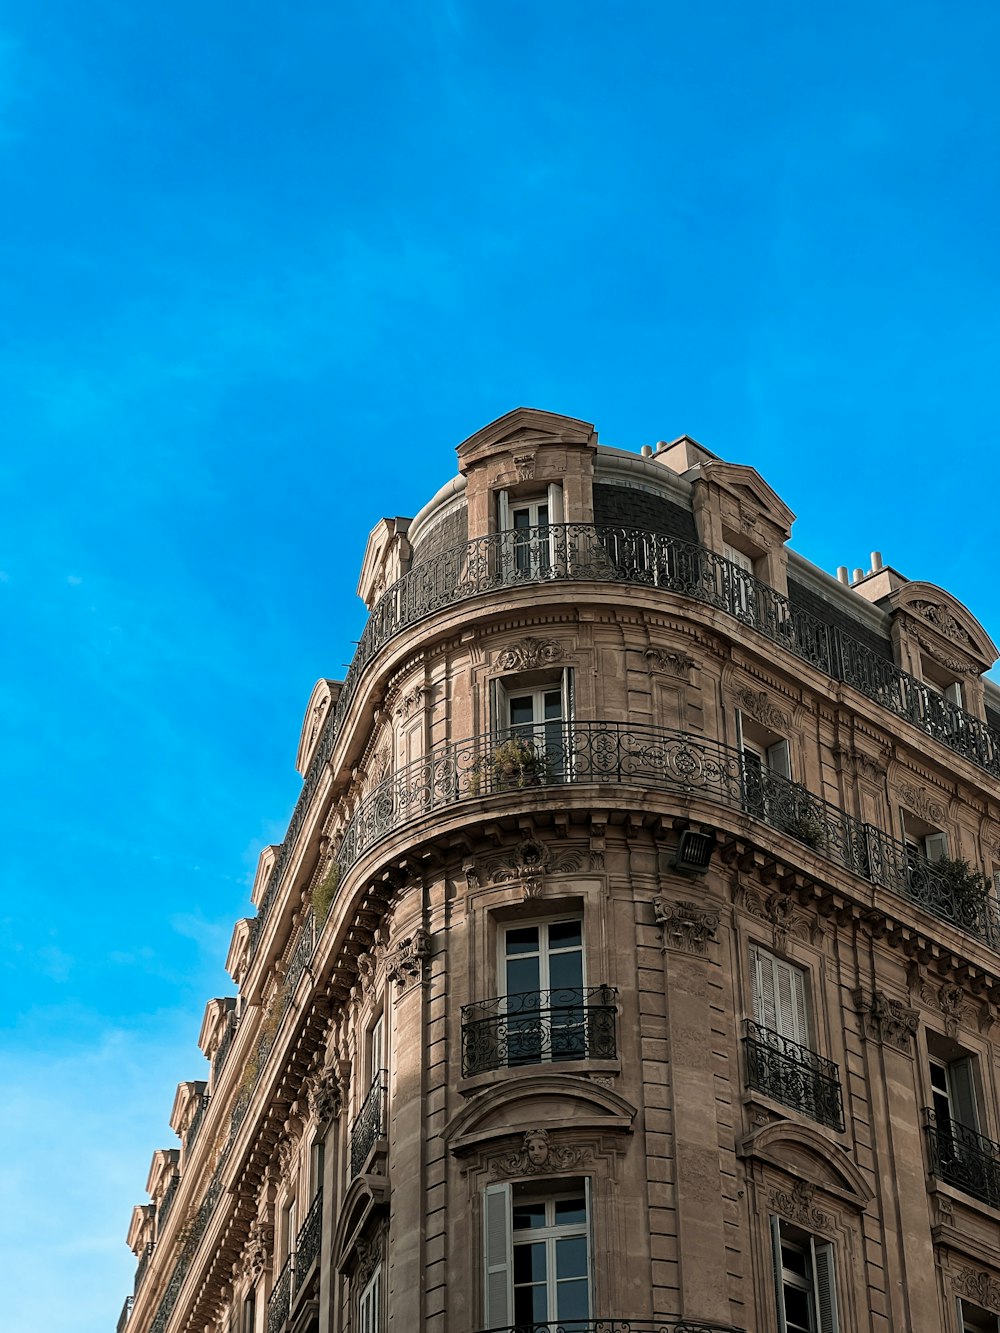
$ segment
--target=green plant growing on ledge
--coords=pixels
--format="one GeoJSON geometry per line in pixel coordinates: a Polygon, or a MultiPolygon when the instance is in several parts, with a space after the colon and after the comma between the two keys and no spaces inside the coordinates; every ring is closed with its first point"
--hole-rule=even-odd
{"type": "Polygon", "coordinates": [[[799,807],[783,824],[784,830],[790,835],[814,850],[823,846],[826,833],[825,824],[817,812],[809,807],[799,807]]]}
{"type": "Polygon", "coordinates": [[[533,742],[520,737],[512,737],[498,744],[490,754],[488,762],[493,788],[497,790],[521,789],[546,782],[551,776],[551,763],[547,756],[538,750],[533,742]]]}
{"type": "Polygon", "coordinates": [[[931,863],[935,872],[943,878],[955,901],[959,916],[963,921],[979,920],[984,913],[992,892],[992,882],[988,876],[973,868],[965,859],[944,857],[931,863]]]}
{"type": "Polygon", "coordinates": [[[317,929],[321,929],[328,916],[339,886],[341,875],[340,866],[335,860],[327,873],[313,891],[312,903],[317,929]]]}

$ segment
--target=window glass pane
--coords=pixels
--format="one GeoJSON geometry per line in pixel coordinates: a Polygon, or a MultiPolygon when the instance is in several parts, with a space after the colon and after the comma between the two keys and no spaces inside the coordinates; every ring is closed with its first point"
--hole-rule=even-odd
{"type": "Polygon", "coordinates": [[[510,720],[511,726],[522,726],[531,724],[534,719],[534,703],[533,695],[509,699],[510,720]]]}
{"type": "Polygon", "coordinates": [[[783,1244],[782,1249],[782,1265],[785,1270],[806,1278],[809,1271],[809,1266],[807,1256],[804,1251],[783,1244]]]}
{"type": "Polygon", "coordinates": [[[586,1224],[586,1205],[584,1197],[556,1201],[555,1209],[556,1225],[566,1225],[575,1223],[586,1224]]]}
{"type": "Polygon", "coordinates": [[[544,698],[544,719],[560,719],[562,714],[562,704],[561,691],[546,692],[544,698]]]}
{"type": "Polygon", "coordinates": [[[551,949],[582,946],[582,922],[578,920],[570,921],[552,923],[549,927],[549,943],[551,949]]]}
{"type": "Polygon", "coordinates": [[[515,1245],[513,1253],[514,1263],[514,1283],[544,1282],[546,1276],[545,1247],[544,1241],[535,1243],[515,1245]]]}
{"type": "Polygon", "coordinates": [[[577,1236],[558,1240],[556,1244],[556,1275],[558,1279],[585,1277],[587,1270],[587,1246],[585,1237],[577,1236]]]}
{"type": "Polygon", "coordinates": [[[545,1204],[541,1201],[521,1204],[515,1204],[512,1211],[513,1227],[514,1231],[545,1227],[545,1204]]]}
{"type": "MultiPolygon", "coordinates": [[[[550,959],[550,990],[555,991],[562,989],[579,989],[582,985],[582,955],[578,953],[554,954],[550,959]]],[[[559,996],[553,996],[554,1003],[559,1003],[559,996]]]]}
{"type": "Polygon", "coordinates": [[[814,1326],[811,1317],[811,1299],[807,1291],[786,1285],[784,1290],[785,1296],[785,1312],[789,1329],[812,1331],[814,1326]]]}
{"type": "Polygon", "coordinates": [[[557,1283],[557,1315],[564,1325],[566,1320],[578,1318],[587,1319],[589,1311],[588,1284],[586,1278],[557,1283]]]}
{"type": "MultiPolygon", "coordinates": [[[[526,992],[538,992],[540,988],[539,979],[539,962],[538,957],[530,957],[508,959],[507,966],[507,987],[505,992],[509,995],[522,994],[526,992]]],[[[522,1003],[519,1007],[523,1009],[530,1007],[522,1003]]]]}
{"type": "Polygon", "coordinates": [[[515,529],[526,528],[532,526],[531,519],[531,511],[527,508],[515,509],[513,512],[513,524],[515,529]]]}
{"type": "Polygon", "coordinates": [[[539,947],[539,935],[537,927],[525,927],[506,931],[506,951],[508,955],[530,952],[537,952],[539,947]]]}

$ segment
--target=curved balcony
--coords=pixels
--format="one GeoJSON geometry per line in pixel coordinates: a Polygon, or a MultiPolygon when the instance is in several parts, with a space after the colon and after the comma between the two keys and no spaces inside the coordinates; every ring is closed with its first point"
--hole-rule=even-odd
{"type": "Polygon", "coordinates": [[[794,606],[784,596],[716,553],[673,537],[644,530],[592,524],[563,524],[491,534],[438,554],[409,571],[383,594],[371,611],[336,704],[328,716],[251,929],[251,949],[253,953],[319,783],[346,720],[364,670],[382,648],[396,636],[431,615],[468,600],[502,590],[563,580],[622,584],[666,590],[723,611],[828,676],[844,682],[994,776],[1000,777],[1000,734],[843,631],[794,606]]]}
{"type": "Polygon", "coordinates": [[[617,1056],[615,1024],[615,989],[604,985],[584,989],[572,988],[521,993],[470,1003],[462,1007],[462,1067],[464,1077],[496,1069],[548,1062],[587,1059],[613,1059],[617,1056]]]}
{"type": "Polygon", "coordinates": [[[521,1323],[483,1331],[483,1333],[744,1333],[733,1326],[700,1320],[679,1317],[629,1318],[617,1316],[593,1319],[577,1319],[521,1323]]]}
{"type": "Polygon", "coordinates": [[[620,722],[582,721],[562,725],[557,743],[518,739],[519,754],[512,761],[509,740],[491,733],[441,745],[377,785],[359,805],[346,827],[336,855],[342,875],[366,852],[399,829],[434,812],[500,794],[506,796],[582,784],[611,785],[707,798],[747,814],[792,838],[816,854],[877,886],[911,900],[938,918],[996,948],[1000,946],[1000,919],[993,899],[960,892],[946,869],[915,854],[900,841],[808,791],[805,787],[746,764],[740,750],[684,732],[620,722]]]}

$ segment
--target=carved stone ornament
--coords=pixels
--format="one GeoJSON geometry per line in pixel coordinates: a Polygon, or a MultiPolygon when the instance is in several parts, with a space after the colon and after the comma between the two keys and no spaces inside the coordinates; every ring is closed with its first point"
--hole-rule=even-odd
{"type": "Polygon", "coordinates": [[[835,758],[844,768],[860,777],[864,777],[877,782],[885,778],[892,755],[890,750],[881,747],[878,756],[869,755],[857,749],[846,746],[834,747],[832,752],[835,758]]]}
{"type": "Polygon", "coordinates": [[[765,726],[776,731],[788,730],[789,722],[788,716],[774,705],[764,690],[757,691],[748,686],[739,686],[732,694],[742,710],[765,726]]]}
{"type": "Polygon", "coordinates": [[[525,670],[552,665],[559,661],[563,654],[561,646],[553,640],[542,640],[531,637],[525,638],[499,651],[496,656],[495,664],[498,669],[506,671],[514,671],[525,670]]]}
{"type": "Polygon", "coordinates": [[[277,1149],[277,1162],[282,1177],[288,1177],[294,1159],[297,1146],[295,1139],[291,1137],[285,1137],[278,1142],[277,1149]]]}
{"type": "Polygon", "coordinates": [[[944,605],[927,601],[914,601],[909,604],[909,609],[926,620],[945,637],[965,647],[972,647],[972,640],[966,631],[944,605]]]}
{"type": "Polygon", "coordinates": [[[242,1275],[252,1283],[256,1283],[267,1266],[273,1245],[274,1235],[274,1228],[269,1224],[255,1219],[250,1225],[247,1240],[244,1246],[242,1257],[242,1275]]]}
{"type": "Polygon", "coordinates": [[[923,636],[918,633],[915,637],[922,648],[933,656],[936,661],[957,675],[965,674],[978,676],[982,672],[979,665],[941,654],[938,648],[923,636]]]}
{"type": "Polygon", "coordinates": [[[1000,1312],[1000,1283],[988,1273],[967,1267],[960,1270],[953,1280],[953,1286],[956,1294],[967,1297],[974,1301],[981,1307],[994,1312],[1000,1312]]]}
{"type": "Polygon", "coordinates": [[[543,843],[533,838],[526,838],[498,865],[492,866],[491,883],[520,883],[526,898],[536,898],[540,892],[545,878],[551,869],[549,852],[543,843]]]}
{"type": "Polygon", "coordinates": [[[939,1226],[954,1226],[954,1206],[953,1201],[949,1196],[938,1193],[934,1196],[935,1210],[935,1223],[939,1226]]]}
{"type": "Polygon", "coordinates": [[[429,696],[430,692],[424,685],[416,685],[402,695],[397,703],[394,711],[396,716],[405,719],[423,706],[425,698],[429,696]]]}
{"type": "Polygon", "coordinates": [[[356,960],[359,987],[364,991],[372,984],[376,966],[376,960],[372,953],[368,952],[360,953],[356,960]]]}
{"type": "Polygon", "coordinates": [[[706,910],[691,902],[673,902],[658,896],[653,901],[655,921],[663,928],[664,947],[696,955],[707,955],[709,944],[715,941],[720,918],[719,911],[706,910]]]}
{"type": "Polygon", "coordinates": [[[907,1007],[878,989],[869,994],[862,989],[853,991],[853,998],[857,1012],[863,1016],[863,1030],[867,1038],[908,1054],[912,1053],[914,1037],[918,1027],[918,1011],[907,1007]]]}
{"type": "Polygon", "coordinates": [[[957,1036],[960,1024],[965,1016],[967,1006],[965,994],[962,987],[953,983],[946,983],[940,987],[937,996],[937,1003],[945,1019],[945,1026],[947,1034],[953,1038],[957,1036]]]}
{"type": "Polygon", "coordinates": [[[342,1091],[339,1079],[333,1070],[326,1069],[318,1071],[310,1077],[307,1083],[307,1099],[310,1110],[320,1124],[326,1124],[339,1113],[342,1103],[342,1091]]]}
{"type": "Polygon", "coordinates": [[[650,670],[680,678],[686,677],[690,669],[696,665],[696,660],[685,653],[657,648],[648,648],[644,654],[650,670]]]}
{"type": "Polygon", "coordinates": [[[383,1258],[384,1248],[384,1235],[381,1228],[377,1233],[369,1238],[359,1240],[355,1248],[356,1260],[354,1279],[357,1286],[361,1291],[367,1285],[383,1258]]]}
{"type": "Polygon", "coordinates": [[[409,983],[420,979],[424,962],[431,954],[431,936],[424,928],[418,928],[412,935],[402,939],[387,961],[386,975],[388,980],[394,981],[401,990],[409,983]]]}
{"type": "Polygon", "coordinates": [[[940,823],[944,817],[944,808],[925,791],[912,783],[900,784],[897,789],[900,799],[905,806],[929,822],[934,823],[940,823]]]}
{"type": "Polygon", "coordinates": [[[481,886],[480,874],[474,858],[470,858],[463,863],[463,870],[465,874],[467,888],[470,892],[479,889],[481,886]]]}
{"type": "Polygon", "coordinates": [[[517,476],[519,481],[533,480],[535,469],[535,453],[532,451],[513,454],[512,459],[517,476]]]}
{"type": "Polygon", "coordinates": [[[591,1163],[593,1159],[593,1150],[587,1147],[573,1146],[555,1146],[547,1130],[536,1129],[525,1132],[520,1150],[506,1154],[493,1161],[490,1172],[495,1180],[517,1176],[575,1170],[591,1163]]]}
{"type": "Polygon", "coordinates": [[[790,1191],[779,1188],[772,1189],[769,1196],[769,1204],[780,1215],[807,1228],[825,1230],[830,1228],[830,1219],[819,1209],[813,1206],[814,1186],[802,1180],[796,1180],[790,1191]]]}

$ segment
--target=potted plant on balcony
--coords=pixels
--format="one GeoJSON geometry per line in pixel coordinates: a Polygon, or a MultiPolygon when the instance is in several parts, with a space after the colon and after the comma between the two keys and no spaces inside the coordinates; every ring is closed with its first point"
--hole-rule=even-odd
{"type": "Polygon", "coordinates": [[[518,789],[536,785],[546,780],[550,772],[550,766],[546,755],[538,749],[533,741],[519,736],[513,736],[502,742],[494,748],[489,758],[489,764],[493,787],[497,790],[518,789]]]}
{"type": "Polygon", "coordinates": [[[933,870],[944,882],[954,902],[956,922],[965,925],[984,925],[992,890],[992,882],[988,876],[975,869],[965,859],[944,857],[930,863],[933,870]]]}
{"type": "Polygon", "coordinates": [[[819,849],[824,842],[826,827],[818,812],[814,808],[807,806],[800,806],[793,811],[787,820],[782,821],[786,832],[812,849],[819,849]]]}

